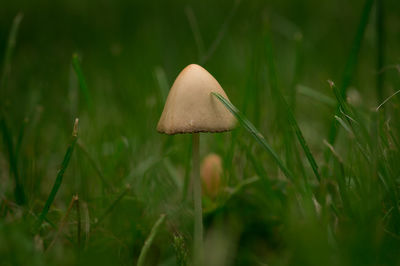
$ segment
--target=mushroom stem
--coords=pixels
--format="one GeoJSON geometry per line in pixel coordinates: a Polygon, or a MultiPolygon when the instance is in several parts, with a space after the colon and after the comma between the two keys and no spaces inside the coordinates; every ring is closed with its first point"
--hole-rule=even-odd
{"type": "Polygon", "coordinates": [[[203,252],[203,232],[202,209],[202,198],[200,174],[199,161],[199,151],[200,133],[192,133],[192,142],[193,148],[192,146],[193,172],[193,179],[194,213],[195,218],[194,225],[194,247],[193,245],[194,251],[194,265],[201,265],[202,258],[203,252]]]}

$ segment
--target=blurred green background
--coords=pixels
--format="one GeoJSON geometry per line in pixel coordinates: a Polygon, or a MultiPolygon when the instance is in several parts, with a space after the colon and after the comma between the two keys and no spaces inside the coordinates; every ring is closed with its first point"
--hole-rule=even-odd
{"type": "Polygon", "coordinates": [[[373,138],[373,109],[400,88],[399,62],[400,58],[400,1],[369,1],[371,8],[359,52],[354,53],[354,41],[366,1],[315,1],[226,1],[52,1],[37,0],[33,1],[3,1],[0,5],[0,62],[6,62],[5,53],[12,23],[18,12],[23,14],[9,70],[3,77],[0,100],[13,144],[19,174],[28,202],[21,206],[15,203],[13,175],[5,136],[0,142],[0,265],[135,265],[144,241],[161,213],[167,213],[166,222],[156,237],[147,257],[147,265],[185,265],[181,257],[190,256],[192,239],[192,204],[186,192],[190,170],[190,135],[165,136],[155,130],[169,88],[180,71],[189,63],[201,64],[218,80],[230,99],[260,131],[298,179],[310,181],[313,197],[303,191],[305,184],[294,185],[283,176],[270,156],[241,128],[222,134],[202,134],[201,158],[214,151],[224,160],[224,182],[228,188],[216,199],[204,198],[207,265],[382,265],[399,263],[396,253],[400,244],[397,192],[399,184],[398,147],[398,99],[394,96],[382,113],[378,129],[382,145],[367,140],[366,149],[376,159],[364,160],[360,142],[341,128],[335,149],[344,162],[345,173],[340,172],[340,163],[324,160],[325,145],[336,104],[335,97],[326,80],[332,80],[340,87],[348,60],[353,55],[358,54],[355,70],[351,75],[347,98],[363,119],[367,137],[373,138]],[[286,98],[320,168],[324,182],[317,182],[272,90],[266,50],[268,39],[272,44],[279,90],[286,98]],[[76,147],[55,200],[39,232],[35,232],[32,228],[48,197],[71,137],[73,122],[79,116],[79,147],[76,147]],[[79,195],[82,228],[81,239],[77,240],[77,214],[75,209],[70,212],[59,236],[58,230],[74,193],[79,195]],[[77,53],[88,89],[87,96],[82,91],[72,65],[72,55],[77,53]],[[337,198],[341,191],[336,176],[348,178],[350,207],[337,198]],[[379,68],[377,47],[379,33],[383,35],[383,65],[379,68]],[[377,30],[377,2],[383,3],[383,28],[377,30]],[[316,215],[313,200],[319,201],[322,212],[316,215]],[[243,186],[245,180],[253,177],[259,180],[243,186]],[[391,181],[383,187],[380,176],[391,181]],[[357,185],[360,180],[369,184],[365,187],[357,185]],[[384,83],[376,85],[380,75],[384,83]],[[54,245],[46,251],[54,238],[54,245]]]}

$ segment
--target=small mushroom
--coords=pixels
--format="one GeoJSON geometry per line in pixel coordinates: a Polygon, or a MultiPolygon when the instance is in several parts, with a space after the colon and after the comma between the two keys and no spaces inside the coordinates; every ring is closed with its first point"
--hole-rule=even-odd
{"type": "Polygon", "coordinates": [[[221,177],[223,170],[222,164],[222,160],[220,156],[214,153],[211,153],[204,158],[202,162],[200,171],[203,187],[204,194],[213,199],[217,196],[220,190],[221,186],[221,177]]]}
{"type": "Polygon", "coordinates": [[[192,157],[193,163],[192,167],[193,183],[195,220],[194,225],[194,256],[195,264],[199,264],[202,259],[203,234],[201,192],[201,185],[199,163],[199,132],[219,132],[228,131],[234,128],[236,121],[234,117],[211,93],[213,92],[218,93],[228,100],[228,98],[224,91],[218,82],[209,72],[199,65],[191,64],[181,71],[171,88],[158,124],[157,129],[160,133],[171,134],[188,133],[192,133],[192,157]]]}

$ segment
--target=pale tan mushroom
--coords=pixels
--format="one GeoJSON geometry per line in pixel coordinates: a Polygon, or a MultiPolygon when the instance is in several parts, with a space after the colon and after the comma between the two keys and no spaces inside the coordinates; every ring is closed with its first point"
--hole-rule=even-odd
{"type": "Polygon", "coordinates": [[[166,103],[157,127],[158,132],[169,134],[186,133],[211,132],[221,132],[231,130],[235,125],[236,121],[234,117],[223,105],[220,101],[211,95],[211,91],[221,94],[224,98],[229,99],[218,82],[209,72],[199,65],[192,64],[188,66],[179,74],[170,90],[166,103]]]}
{"type": "Polygon", "coordinates": [[[226,109],[222,103],[211,94],[213,92],[218,93],[226,99],[229,99],[218,82],[209,72],[199,65],[192,64],[188,66],[179,74],[169,92],[161,117],[157,126],[157,130],[161,133],[171,134],[186,133],[192,133],[192,152],[193,166],[192,164],[193,178],[194,216],[195,216],[194,227],[194,265],[201,265],[203,249],[203,236],[201,192],[201,185],[199,163],[199,132],[221,132],[230,130],[234,128],[236,120],[232,114],[226,109]]]}

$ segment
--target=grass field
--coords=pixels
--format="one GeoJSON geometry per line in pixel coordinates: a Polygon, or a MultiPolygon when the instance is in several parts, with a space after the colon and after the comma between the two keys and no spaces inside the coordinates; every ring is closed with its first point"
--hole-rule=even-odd
{"type": "Polygon", "coordinates": [[[216,93],[212,95],[237,117],[238,125],[234,130],[223,133],[200,133],[200,160],[213,153],[222,158],[220,185],[214,195],[203,194],[203,265],[400,265],[400,102],[400,2],[387,0],[289,1],[234,0],[210,1],[56,1],[38,0],[33,1],[2,1],[0,8],[0,265],[193,265],[194,219],[192,181],[192,137],[188,134],[168,135],[157,133],[156,127],[171,85],[181,70],[191,63],[201,64],[217,79],[229,97],[230,103],[216,93]]]}

